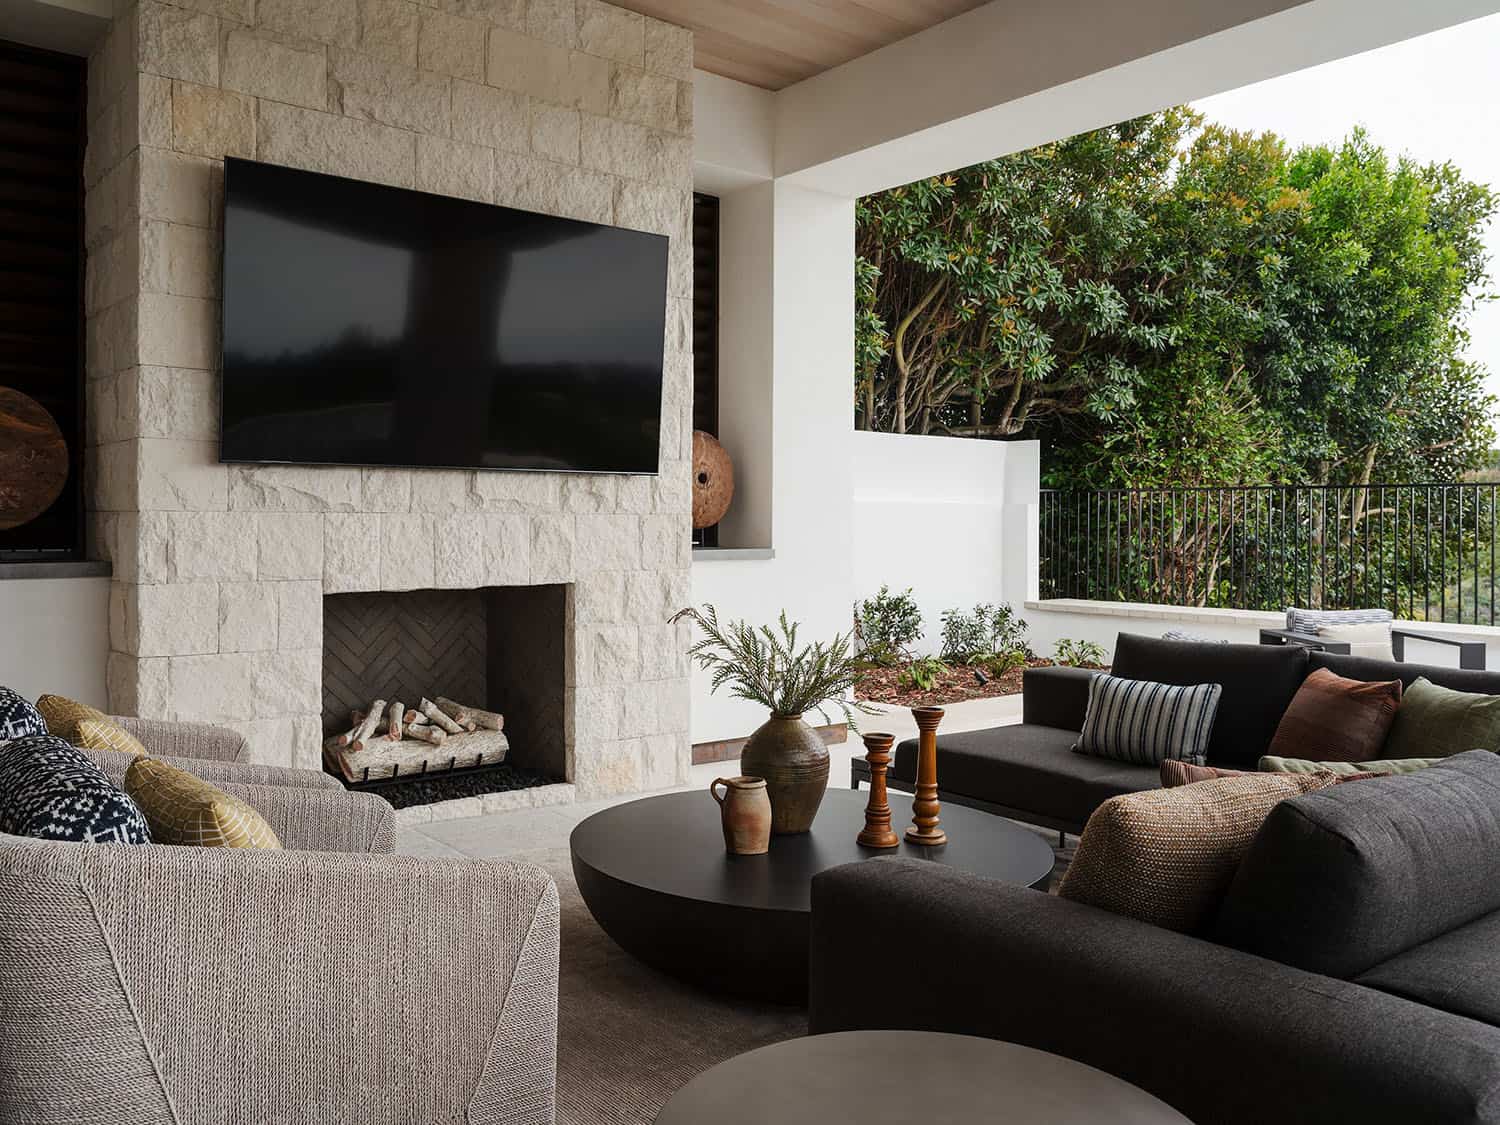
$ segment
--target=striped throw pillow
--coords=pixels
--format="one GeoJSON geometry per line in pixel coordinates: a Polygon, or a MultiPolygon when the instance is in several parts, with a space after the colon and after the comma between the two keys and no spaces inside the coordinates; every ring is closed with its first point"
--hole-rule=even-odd
{"type": "Polygon", "coordinates": [[[1099,672],[1091,680],[1083,728],[1073,751],[1143,765],[1159,765],[1165,758],[1203,763],[1223,687],[1217,683],[1181,686],[1125,679],[1099,672]]]}
{"type": "Polygon", "coordinates": [[[125,790],[140,808],[151,828],[152,838],[156,843],[205,847],[279,850],[282,846],[273,829],[252,806],[185,771],[146,756],[131,763],[125,776],[125,790]]]}
{"type": "Polygon", "coordinates": [[[1393,616],[1389,609],[1370,609],[1335,611],[1312,610],[1288,607],[1286,611],[1286,629],[1300,633],[1316,635],[1322,626],[1354,625],[1392,622],[1393,616]]]}

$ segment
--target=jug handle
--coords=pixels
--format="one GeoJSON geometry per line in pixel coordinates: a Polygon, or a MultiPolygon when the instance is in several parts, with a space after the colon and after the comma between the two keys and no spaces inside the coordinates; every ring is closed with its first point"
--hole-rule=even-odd
{"type": "Polygon", "coordinates": [[[724,778],[716,778],[709,786],[710,793],[718,803],[722,806],[730,786],[728,780],[724,778]],[[724,785],[725,794],[721,796],[716,790],[719,785],[724,785]]]}

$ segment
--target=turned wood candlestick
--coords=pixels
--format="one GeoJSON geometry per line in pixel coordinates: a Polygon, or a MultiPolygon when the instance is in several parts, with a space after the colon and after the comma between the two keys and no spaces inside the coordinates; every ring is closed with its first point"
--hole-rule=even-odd
{"type": "Polygon", "coordinates": [[[863,738],[870,770],[870,789],[865,815],[865,828],[857,835],[857,844],[873,848],[893,848],[899,845],[900,839],[891,826],[891,811],[888,803],[886,774],[890,763],[890,752],[894,743],[894,736],[887,733],[865,733],[863,738]]]}
{"type": "Polygon", "coordinates": [[[919,728],[917,764],[913,805],[913,823],[904,836],[909,843],[932,846],[946,844],[946,835],[939,827],[940,803],[938,797],[936,751],[936,732],[945,712],[937,707],[912,708],[912,714],[919,728]]]}

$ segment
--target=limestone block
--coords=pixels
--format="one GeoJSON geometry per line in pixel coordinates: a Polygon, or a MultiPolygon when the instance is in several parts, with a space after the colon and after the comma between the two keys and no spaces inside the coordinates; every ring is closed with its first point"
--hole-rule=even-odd
{"type": "Polygon", "coordinates": [[[429,806],[430,815],[427,823],[475,817],[483,815],[485,810],[480,796],[457,798],[435,802],[429,806]]]}
{"type": "Polygon", "coordinates": [[[486,26],[482,22],[434,10],[424,10],[421,15],[418,43],[418,66],[422,69],[476,82],[484,82],[486,26]]]}
{"type": "Polygon", "coordinates": [[[246,94],[321,110],[328,109],[327,63],[324,50],[319,46],[284,43],[242,28],[229,30],[225,38],[222,74],[222,86],[246,94]]]}
{"type": "Polygon", "coordinates": [[[525,33],[530,37],[565,47],[578,47],[578,24],[576,0],[529,0],[526,15],[525,33]]]}
{"type": "Polygon", "coordinates": [[[486,515],[479,518],[483,539],[483,585],[523,585],[531,582],[531,547],[532,537],[531,518],[523,515],[486,515]]]}
{"type": "Polygon", "coordinates": [[[294,716],[290,719],[292,730],[291,753],[290,765],[295,768],[316,770],[321,768],[322,756],[323,733],[320,715],[310,714],[294,716]]]}
{"type": "Polygon", "coordinates": [[[257,26],[292,37],[345,47],[354,47],[358,39],[359,15],[356,0],[259,0],[256,6],[257,26]]]}
{"type": "Polygon", "coordinates": [[[646,16],[643,29],[644,47],[644,64],[647,69],[682,80],[691,80],[693,67],[693,31],[646,16]]]}
{"type": "Polygon", "coordinates": [[[253,672],[259,654],[222,654],[183,656],[171,658],[169,669],[169,707],[175,717],[185,720],[218,722],[247,720],[254,717],[253,672]]]}
{"type": "Polygon", "coordinates": [[[636,577],[617,571],[605,571],[579,576],[574,584],[575,618],[579,626],[595,624],[618,622],[624,619],[627,577],[636,577]]]}
{"type": "Polygon", "coordinates": [[[560,486],[562,478],[559,474],[522,472],[481,471],[474,474],[470,484],[472,494],[483,509],[492,512],[531,513],[557,512],[561,510],[560,486]]]}
{"type": "Polygon", "coordinates": [[[435,579],[434,519],[427,515],[392,515],[381,516],[380,545],[380,588],[387,590],[419,589],[432,588],[435,579]]]}
{"type": "Polygon", "coordinates": [[[121,426],[143,437],[175,437],[188,440],[215,441],[219,438],[219,380],[213,371],[155,366],[145,366],[134,370],[134,378],[121,386],[135,391],[132,399],[122,396],[119,405],[121,426]]]}
{"type": "Polygon", "coordinates": [[[606,224],[610,223],[613,209],[614,181],[612,177],[583,169],[511,153],[495,152],[495,202],[501,205],[537,211],[548,214],[606,224]]]}
{"type": "Polygon", "coordinates": [[[327,593],[377,590],[381,588],[380,575],[380,549],[381,515],[330,513],[324,518],[324,588],[327,593]]]}
{"type": "Polygon", "coordinates": [[[120,104],[116,102],[103,107],[88,124],[83,166],[83,179],[86,188],[98,183],[110,169],[116,165],[123,151],[122,125],[120,104]]]}
{"type": "Polygon", "coordinates": [[[689,680],[685,677],[636,684],[624,693],[618,733],[623,737],[687,732],[689,724],[689,680]]]}
{"type": "Polygon", "coordinates": [[[360,26],[359,50],[394,63],[410,67],[418,66],[418,39],[421,15],[418,6],[409,0],[359,0],[360,26]]]}
{"type": "Polygon", "coordinates": [[[633,475],[620,478],[618,483],[616,504],[614,510],[621,514],[642,515],[649,514],[653,509],[652,503],[654,478],[646,475],[633,475]]]}
{"type": "Polygon", "coordinates": [[[535,101],[531,107],[531,148],[539,156],[562,163],[577,165],[580,153],[580,116],[579,111],[535,101]]]}
{"type": "Polygon", "coordinates": [[[85,273],[84,309],[86,314],[92,315],[138,292],[138,266],[139,240],[130,232],[122,232],[119,236],[100,243],[85,255],[85,273]]]}
{"type": "Polygon", "coordinates": [[[244,761],[250,764],[288,766],[292,764],[293,719],[287,715],[278,717],[224,722],[221,725],[241,735],[245,741],[244,761]]]}
{"type": "Polygon", "coordinates": [[[578,0],[577,10],[579,47],[587,52],[635,66],[643,66],[645,53],[644,19],[640,14],[597,0],[578,0]]]}
{"type": "Polygon", "coordinates": [[[104,106],[121,96],[132,76],[138,73],[139,25],[138,13],[133,7],[121,11],[110,23],[88,58],[86,101],[86,116],[91,121],[104,106]]]}
{"type": "Polygon", "coordinates": [[[220,240],[216,233],[202,227],[151,220],[142,222],[140,230],[140,289],[147,291],[202,298],[218,298],[220,240]]]}
{"type": "Polygon", "coordinates": [[[155,718],[169,718],[167,678],[169,662],[168,658],[143,658],[119,652],[110,652],[106,662],[106,688],[108,712],[112,714],[139,715],[155,718]]]}
{"type": "Polygon", "coordinates": [[[91,379],[107,376],[139,363],[139,304],[137,296],[131,296],[87,317],[85,327],[86,374],[91,379]]]}
{"type": "Polygon", "coordinates": [[[362,502],[359,509],[368,512],[404,512],[411,510],[412,485],[412,474],[406,470],[374,469],[362,469],[362,502]]]}
{"type": "Polygon", "coordinates": [[[613,72],[611,83],[610,115],[618,119],[669,132],[681,132],[678,115],[678,84],[676,80],[634,66],[617,66],[613,72]]]}
{"type": "Polygon", "coordinates": [[[139,473],[138,500],[140,509],[150,511],[225,511],[228,506],[228,468],[218,462],[218,446],[216,442],[183,440],[164,438],[139,439],[139,473]]]}
{"type": "Polygon", "coordinates": [[[277,646],[288,649],[314,648],[323,645],[323,584],[320,576],[317,580],[301,581],[286,581],[267,584],[276,592],[277,646]]]}
{"type": "Polygon", "coordinates": [[[157,583],[170,581],[176,576],[176,562],[173,550],[175,525],[179,517],[177,513],[143,512],[120,518],[122,542],[127,534],[135,547],[133,561],[136,580],[143,583],[157,583]]]}
{"type": "Polygon", "coordinates": [[[637,738],[598,744],[589,754],[579,753],[575,770],[575,783],[580,800],[590,800],[627,793],[638,792],[641,787],[641,767],[642,743],[637,738]]]}
{"type": "Polygon", "coordinates": [[[360,509],[363,490],[361,470],[353,467],[268,465],[235,467],[231,468],[229,502],[231,509],[278,511],[354,511],[360,509]]]}
{"type": "Polygon", "coordinates": [[[525,152],[529,147],[529,124],[525,98],[512,92],[457,79],[453,84],[452,104],[453,112],[453,136],[459,140],[515,152],[525,152]]]}
{"type": "Polygon", "coordinates": [[[254,717],[279,717],[294,713],[315,714],[320,712],[322,704],[322,651],[320,647],[253,654],[249,657],[251,668],[251,690],[254,717]]]}
{"type": "Polygon", "coordinates": [[[253,18],[253,0],[173,0],[178,6],[213,15],[242,24],[250,24],[253,18]]]}
{"type": "Polygon", "coordinates": [[[218,301],[160,293],[141,293],[138,299],[138,342],[139,362],[144,365],[204,369],[212,369],[218,363],[218,301]]]}
{"type": "Polygon", "coordinates": [[[209,86],[217,85],[219,78],[219,24],[215,17],[148,0],[143,0],[138,9],[138,57],[140,70],[147,73],[209,86]]]}
{"type": "Polygon", "coordinates": [[[612,474],[577,474],[565,477],[561,483],[563,510],[568,512],[603,513],[616,510],[617,480],[612,474]]]}
{"type": "Polygon", "coordinates": [[[396,186],[412,187],[415,174],[415,134],[371,121],[339,116],[260,100],[257,127],[258,158],[264,161],[396,186]]]}
{"type": "Polygon", "coordinates": [[[641,658],[638,630],[635,625],[615,625],[588,628],[585,644],[590,666],[589,675],[585,677],[583,667],[579,669],[580,683],[632,685],[641,675],[641,658]]]}
{"type": "Polygon", "coordinates": [[[532,582],[539,583],[568,581],[574,577],[574,528],[573,517],[555,516],[556,517],[533,520],[530,553],[532,582]]]}
{"type": "Polygon", "coordinates": [[[121,423],[119,401],[122,393],[133,393],[120,384],[133,378],[133,368],[119,374],[89,381],[85,389],[85,439],[88,447],[121,441],[136,436],[133,430],[124,428],[121,423]]]}
{"type": "MultiPolygon", "coordinates": [[[[335,49],[330,51],[329,66],[331,85],[343,113],[349,116],[413,131],[446,136],[449,132],[450,80],[445,76],[421,72],[358,52],[335,49]]],[[[413,66],[415,62],[415,43],[413,39],[413,66]]]]}
{"type": "Polygon", "coordinates": [[[640,679],[653,680],[680,677],[688,674],[688,661],[686,650],[691,641],[684,645],[678,626],[663,623],[644,625],[638,627],[639,673],[640,679]]]}
{"type": "Polygon", "coordinates": [[[135,582],[139,580],[139,542],[137,533],[138,517],[137,513],[116,513],[90,512],[87,517],[88,557],[110,562],[115,582],[135,582]]]}
{"type": "Polygon", "coordinates": [[[670,575],[655,571],[645,570],[625,575],[622,620],[642,624],[662,624],[678,611],[691,603],[691,588],[675,589],[670,575]]]}
{"type": "Polygon", "coordinates": [[[642,739],[642,766],[641,783],[644,790],[662,789],[683,785],[688,782],[691,759],[691,747],[687,736],[681,733],[652,735],[642,739]]]}
{"type": "MultiPolygon", "coordinates": [[[[665,348],[687,358],[689,366],[692,347],[692,303],[690,299],[676,296],[668,298],[665,332],[665,348]]],[[[681,384],[672,381],[673,390],[679,389],[681,384]]],[[[691,378],[685,384],[690,395],[691,378]]]]}
{"type": "Polygon", "coordinates": [[[652,480],[653,508],[655,513],[690,517],[692,502],[692,483],[691,462],[686,460],[663,462],[660,473],[652,480]]]}
{"type": "Polygon", "coordinates": [[[691,531],[690,510],[671,514],[653,515],[641,520],[641,546],[642,565],[649,570],[686,568],[691,565],[691,531]]]}
{"type": "Polygon", "coordinates": [[[139,629],[136,609],[138,588],[135,584],[111,583],[108,604],[108,642],[111,650],[136,655],[139,649],[139,629]]]}
{"type": "Polygon", "coordinates": [[[87,491],[94,509],[100,511],[138,511],[139,447],[137,441],[129,440],[89,448],[86,458],[87,491]]]}
{"type": "Polygon", "coordinates": [[[581,145],[582,164],[586,167],[632,179],[685,186],[691,185],[691,139],[650,129],[631,123],[587,115],[582,122],[581,145]]]}
{"type": "Polygon", "coordinates": [[[689,81],[678,81],[677,86],[677,106],[678,132],[690,135],[694,133],[694,108],[695,104],[693,83],[689,81]]]}
{"type": "Polygon", "coordinates": [[[474,475],[466,470],[416,470],[411,473],[411,511],[419,513],[445,513],[471,510],[477,506],[477,502],[472,496],[470,486],[474,475]]]}
{"type": "Polygon", "coordinates": [[[258,538],[258,577],[263,580],[310,579],[321,578],[324,572],[323,547],[323,515],[315,513],[268,513],[254,517],[258,538]]]}
{"type": "Polygon", "coordinates": [[[225,652],[246,652],[274,650],[278,644],[280,616],[276,584],[264,582],[219,583],[218,630],[219,650],[225,652]]]}
{"type": "Polygon", "coordinates": [[[172,572],[177,580],[212,579],[249,579],[255,577],[257,552],[253,528],[247,528],[245,519],[237,514],[217,512],[165,512],[159,514],[164,518],[172,572]]]}
{"type": "Polygon", "coordinates": [[[493,155],[491,150],[480,145],[419,134],[417,141],[416,187],[421,190],[489,203],[493,198],[493,155]]]}
{"type": "Polygon", "coordinates": [[[227,156],[253,158],[256,153],[254,99],[233,92],[177,80],[173,87],[172,112],[172,143],[176,151],[217,159],[227,156]]]}
{"type": "Polygon", "coordinates": [[[485,80],[492,86],[525,94],[545,101],[595,114],[607,113],[610,99],[610,64],[597,56],[546,43],[496,27],[490,31],[485,80]]]}
{"type": "Polygon", "coordinates": [[[490,24],[516,31],[524,31],[527,0],[439,0],[438,6],[457,15],[485,20],[490,24]]]}
{"type": "Polygon", "coordinates": [[[622,180],[617,183],[615,194],[615,225],[687,240],[691,238],[692,214],[692,194],[690,189],[622,180]]]}
{"type": "Polygon", "coordinates": [[[143,146],[140,152],[140,211],[142,219],[156,219],[199,227],[217,227],[219,223],[219,207],[224,191],[224,166],[222,162],[143,146]]]}
{"type": "Polygon", "coordinates": [[[119,219],[122,178],[126,168],[123,162],[107,172],[96,182],[86,187],[84,202],[84,247],[90,250],[119,235],[122,229],[119,219]]]}
{"type": "Polygon", "coordinates": [[[473,589],[485,583],[484,529],[480,517],[466,514],[436,518],[434,527],[435,576],[437,588],[473,589]]]}
{"type": "Polygon", "coordinates": [[[576,565],[583,570],[633,570],[641,567],[641,518],[629,515],[611,514],[580,514],[576,519],[576,538],[580,548],[577,552],[576,565]]]}
{"type": "MultiPolygon", "coordinates": [[[[585,744],[617,739],[623,697],[629,689],[614,685],[591,685],[568,689],[574,701],[571,711],[574,717],[575,745],[581,747],[585,744]]],[[[579,769],[588,755],[580,752],[577,759],[579,769]]]]}

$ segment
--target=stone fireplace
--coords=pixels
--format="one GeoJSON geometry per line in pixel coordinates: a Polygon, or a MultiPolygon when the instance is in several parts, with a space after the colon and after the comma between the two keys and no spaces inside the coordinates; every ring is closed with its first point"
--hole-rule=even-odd
{"type": "Polygon", "coordinates": [[[123,713],[228,724],[246,735],[256,760],[317,769],[324,732],[325,613],[336,596],[460,590],[516,621],[536,605],[563,622],[543,639],[487,647],[487,676],[527,677],[509,662],[552,660],[545,690],[498,701],[508,720],[561,732],[562,774],[583,798],[660,787],[683,781],[689,758],[686,638],[666,618],[690,599],[691,295],[691,33],[593,0],[556,5],[557,19],[516,23],[517,5],[473,5],[462,15],[405,0],[369,7],[342,0],[192,5],[143,0],[122,10],[90,61],[85,240],[91,555],[112,562],[110,706],[123,713]],[[643,476],[229,465],[218,462],[218,287],[223,157],[231,155],[659,233],[671,237],[659,475],[643,476]]]}

